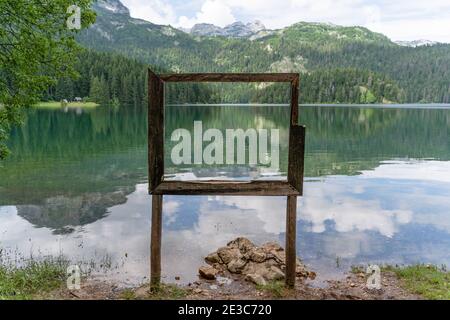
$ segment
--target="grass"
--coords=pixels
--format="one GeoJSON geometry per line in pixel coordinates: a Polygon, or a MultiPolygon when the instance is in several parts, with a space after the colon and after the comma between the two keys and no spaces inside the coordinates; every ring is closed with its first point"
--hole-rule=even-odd
{"type": "Polygon", "coordinates": [[[427,299],[440,300],[450,300],[450,272],[446,271],[445,268],[439,268],[435,266],[425,265],[418,265],[403,267],[387,267],[383,270],[393,271],[402,281],[402,285],[409,291],[421,295],[427,299]]]}
{"type": "Polygon", "coordinates": [[[134,290],[130,289],[126,289],[122,291],[120,295],[120,298],[126,300],[132,300],[136,299],[135,293],[134,290]]]}
{"type": "MultiPolygon", "coordinates": [[[[61,102],[55,101],[52,101],[48,102],[41,102],[37,104],[34,106],[35,108],[50,109],[57,109],[61,108],[61,102]]],[[[67,102],[67,107],[72,108],[94,108],[98,106],[98,104],[93,102],[69,102],[68,104],[67,102]]]]}
{"type": "Polygon", "coordinates": [[[263,285],[256,285],[256,289],[260,291],[263,291],[271,295],[271,297],[278,298],[282,298],[288,296],[291,292],[291,290],[285,287],[285,285],[283,281],[273,281],[263,285]]]}
{"type": "Polygon", "coordinates": [[[145,299],[156,300],[172,300],[183,299],[188,295],[189,291],[176,285],[172,284],[160,284],[159,288],[151,291],[149,290],[149,286],[146,286],[147,289],[145,297],[139,296],[136,295],[136,290],[130,289],[123,290],[121,294],[120,298],[127,300],[145,299]]]}
{"type": "Polygon", "coordinates": [[[34,299],[41,297],[46,293],[61,287],[66,282],[66,270],[67,264],[60,260],[46,260],[44,261],[30,261],[24,267],[19,267],[0,265],[0,300],[12,300],[17,299],[21,300],[34,299]]]}

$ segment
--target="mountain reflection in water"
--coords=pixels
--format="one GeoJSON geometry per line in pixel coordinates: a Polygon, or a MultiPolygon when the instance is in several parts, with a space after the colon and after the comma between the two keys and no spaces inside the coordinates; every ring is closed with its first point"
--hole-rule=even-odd
{"type": "MultiPolygon", "coordinates": [[[[298,253],[307,264],[318,272],[321,279],[338,276],[352,264],[365,263],[411,263],[420,262],[450,265],[450,110],[353,108],[315,107],[301,108],[300,122],[307,125],[305,193],[298,204],[298,253]]],[[[121,282],[134,284],[143,281],[149,270],[150,197],[147,193],[146,138],[145,108],[123,107],[115,110],[103,107],[83,113],[40,110],[29,111],[24,127],[13,130],[10,141],[12,156],[2,163],[0,169],[0,245],[25,255],[64,254],[74,261],[102,261],[106,256],[112,265],[103,276],[121,282]]],[[[285,212],[286,199],[282,197],[200,197],[166,196],[164,206],[163,247],[163,270],[167,281],[174,281],[174,276],[180,276],[183,282],[193,281],[205,255],[237,236],[246,236],[256,243],[271,241],[284,242],[285,212]]],[[[288,107],[200,107],[187,107],[168,108],[166,115],[166,173],[178,177],[188,174],[194,177],[213,178],[218,175],[242,179],[263,168],[243,166],[227,167],[174,166],[170,161],[170,134],[172,128],[189,128],[195,120],[201,119],[208,127],[227,128],[280,128],[280,137],[287,137],[288,107]]],[[[285,176],[287,162],[287,138],[281,138],[279,176],[285,176]]]]}

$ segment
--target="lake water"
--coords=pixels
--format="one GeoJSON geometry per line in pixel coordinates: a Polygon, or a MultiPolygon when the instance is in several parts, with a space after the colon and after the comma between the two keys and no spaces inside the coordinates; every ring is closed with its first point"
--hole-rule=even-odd
{"type": "MultiPolygon", "coordinates": [[[[298,254],[310,268],[318,272],[319,280],[339,277],[353,264],[384,263],[395,264],[428,263],[450,266],[450,106],[420,106],[382,107],[305,106],[300,108],[300,122],[307,127],[304,197],[298,199],[297,244],[298,254]]],[[[9,143],[12,155],[0,164],[0,245],[11,258],[62,254],[75,262],[83,261],[86,268],[92,267],[95,275],[124,285],[139,284],[149,273],[150,197],[147,193],[147,133],[145,108],[131,107],[111,108],[101,107],[94,110],[29,110],[24,126],[13,130],[9,143]]],[[[183,283],[194,280],[205,255],[238,236],[245,236],[258,244],[268,241],[284,242],[286,197],[164,196],[163,263],[164,282],[176,282],[173,277],[180,276],[183,283]]],[[[286,173],[288,108],[284,106],[229,106],[190,106],[166,107],[166,139],[174,128],[191,128],[194,120],[202,120],[205,127],[228,128],[278,128],[280,132],[280,169],[269,173],[283,178],[286,173]]],[[[261,176],[269,172],[262,166],[209,167],[205,166],[174,166],[170,161],[170,152],[166,152],[167,174],[173,177],[194,176],[198,178],[224,177],[235,179],[261,176]]]]}

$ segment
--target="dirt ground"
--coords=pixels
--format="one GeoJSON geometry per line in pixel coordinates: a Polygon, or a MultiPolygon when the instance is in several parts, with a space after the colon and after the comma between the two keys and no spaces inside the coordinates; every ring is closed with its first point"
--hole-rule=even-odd
{"type": "Polygon", "coordinates": [[[96,299],[174,299],[179,298],[197,300],[209,299],[234,300],[259,299],[268,299],[329,300],[399,300],[422,299],[422,297],[410,293],[403,289],[400,281],[393,272],[384,272],[382,279],[382,288],[378,290],[371,290],[366,287],[366,274],[362,273],[357,274],[349,273],[345,279],[328,281],[326,286],[321,288],[315,287],[298,279],[295,289],[289,290],[284,288],[280,285],[275,288],[257,287],[236,275],[216,280],[206,280],[200,279],[188,285],[175,287],[178,295],[169,293],[154,295],[150,294],[147,285],[139,288],[119,288],[113,284],[92,280],[86,280],[82,282],[81,289],[70,291],[66,289],[59,290],[51,294],[48,298],[53,299],[80,299],[85,300],[96,299]]]}

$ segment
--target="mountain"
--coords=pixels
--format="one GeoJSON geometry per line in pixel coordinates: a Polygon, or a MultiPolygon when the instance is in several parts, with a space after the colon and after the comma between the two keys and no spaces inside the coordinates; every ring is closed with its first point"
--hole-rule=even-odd
{"type": "MultiPolygon", "coordinates": [[[[78,39],[85,47],[96,51],[113,52],[171,72],[300,72],[303,78],[316,79],[318,88],[310,87],[310,90],[322,91],[322,81],[331,82],[325,97],[350,97],[360,91],[359,87],[371,87],[373,77],[385,79],[377,85],[386,87],[393,86],[404,92],[391,101],[404,102],[450,102],[449,76],[450,72],[450,45],[443,44],[415,47],[406,47],[398,45],[385,36],[362,27],[346,27],[329,24],[300,22],[279,30],[262,29],[261,24],[249,24],[237,23],[221,28],[211,25],[197,25],[190,34],[168,25],[159,25],[143,20],[130,17],[129,12],[118,0],[103,0],[96,3],[97,21],[91,28],[81,33],[78,39]],[[336,94],[339,87],[345,88],[345,92],[336,94]],[[358,86],[349,76],[357,77],[358,86]]],[[[300,94],[314,97],[323,96],[304,92],[300,94]]],[[[379,92],[386,91],[380,88],[379,92]]]]}
{"type": "Polygon", "coordinates": [[[250,37],[255,35],[262,31],[266,30],[265,26],[258,20],[253,22],[245,24],[239,21],[228,25],[223,28],[210,24],[204,23],[196,24],[190,29],[189,33],[196,36],[220,36],[234,38],[250,37]]]}
{"type": "Polygon", "coordinates": [[[438,42],[428,40],[420,39],[422,40],[404,41],[395,41],[395,43],[401,46],[413,47],[426,46],[430,46],[438,44],[438,42]]]}
{"type": "Polygon", "coordinates": [[[129,16],[130,14],[129,9],[125,6],[118,0],[97,0],[93,5],[95,9],[100,10],[106,10],[116,14],[124,14],[129,16]]]}

